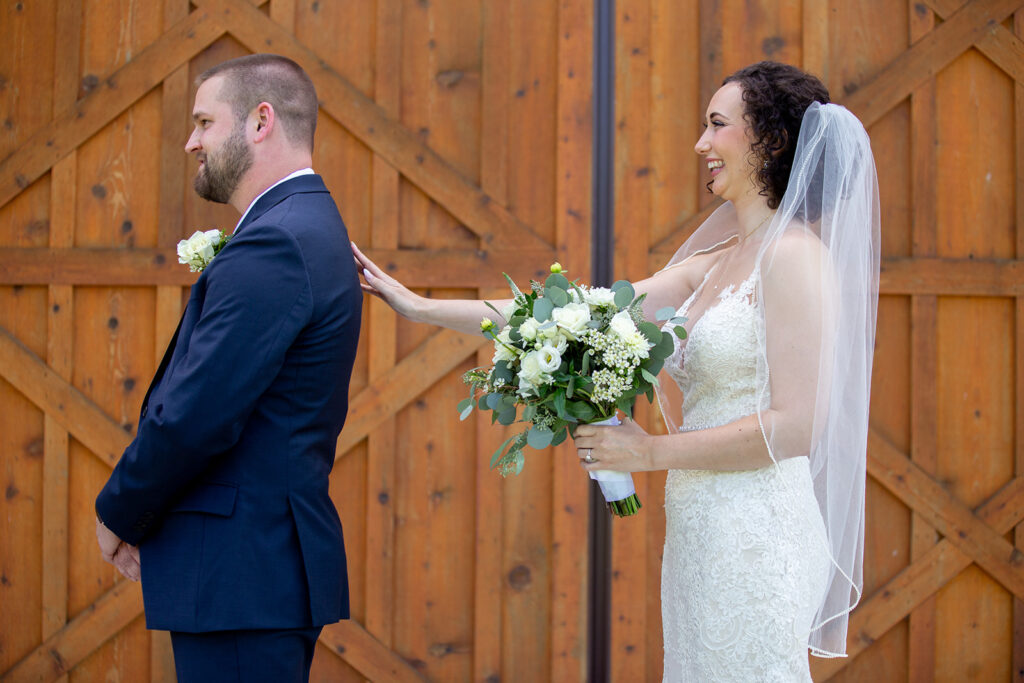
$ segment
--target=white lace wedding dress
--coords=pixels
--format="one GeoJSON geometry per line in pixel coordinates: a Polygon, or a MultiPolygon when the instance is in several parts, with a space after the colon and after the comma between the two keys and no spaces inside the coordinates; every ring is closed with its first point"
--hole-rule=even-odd
{"type": "MultiPolygon", "coordinates": [[[[807,639],[825,587],[829,567],[823,522],[814,495],[807,457],[794,457],[763,469],[735,472],[672,470],[668,473],[665,497],[667,523],[662,576],[662,602],[664,637],[664,680],[689,682],[754,681],[810,681],[807,639]]],[[[698,320],[665,365],[683,392],[683,431],[719,426],[755,413],[764,370],[758,360],[757,325],[763,325],[754,303],[754,273],[737,288],[727,288],[698,320]]],[[[699,290],[678,311],[684,316],[699,290]]]]}

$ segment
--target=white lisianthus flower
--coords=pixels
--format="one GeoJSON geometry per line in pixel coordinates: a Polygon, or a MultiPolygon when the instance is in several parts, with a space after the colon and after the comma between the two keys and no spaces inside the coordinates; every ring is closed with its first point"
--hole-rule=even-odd
{"type": "MultiPolygon", "coordinates": [[[[559,333],[547,340],[546,344],[554,347],[560,356],[565,353],[568,347],[568,339],[563,334],[559,333]]],[[[553,329],[557,330],[557,326],[553,329]]]]}
{"type": "Polygon", "coordinates": [[[539,323],[531,317],[526,319],[519,327],[518,331],[523,338],[527,340],[533,340],[537,338],[539,323]]]}
{"type": "Polygon", "coordinates": [[[509,336],[511,328],[506,325],[496,337],[495,346],[495,352],[491,362],[495,363],[502,361],[509,362],[517,358],[514,348],[509,348],[513,346],[509,336]]]}
{"type": "Polygon", "coordinates": [[[552,318],[560,329],[571,339],[577,338],[586,328],[586,323],[591,320],[590,309],[588,305],[584,303],[570,303],[562,307],[553,309],[552,318]]]}
{"type": "Polygon", "coordinates": [[[615,294],[610,289],[601,287],[595,287],[587,291],[586,296],[586,303],[594,307],[610,307],[614,305],[614,298],[615,294]]]}
{"type": "Polygon", "coordinates": [[[542,372],[548,375],[557,371],[561,364],[561,355],[557,348],[550,345],[544,345],[537,353],[539,367],[542,372]]]}

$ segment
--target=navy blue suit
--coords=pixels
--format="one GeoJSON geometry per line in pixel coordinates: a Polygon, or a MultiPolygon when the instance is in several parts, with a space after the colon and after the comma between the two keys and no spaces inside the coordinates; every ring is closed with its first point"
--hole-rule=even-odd
{"type": "Polygon", "coordinates": [[[344,224],[320,176],[306,174],[277,185],[258,200],[230,240],[196,281],[179,327],[143,403],[137,436],[126,450],[95,503],[100,519],[125,542],[139,545],[147,627],[189,633],[230,630],[309,628],[349,617],[347,576],[341,524],[327,488],[337,439],[347,412],[347,396],[360,325],[362,297],[344,224]]]}

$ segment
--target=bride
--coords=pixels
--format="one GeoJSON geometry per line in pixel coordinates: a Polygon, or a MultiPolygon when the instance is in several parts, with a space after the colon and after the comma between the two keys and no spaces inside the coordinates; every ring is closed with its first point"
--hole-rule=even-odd
{"type": "MultiPolygon", "coordinates": [[[[706,159],[711,178],[707,188],[725,201],[683,245],[665,268],[636,285],[649,318],[665,305],[678,310],[688,334],[665,364],[659,397],[670,433],[655,437],[630,420],[617,427],[580,426],[575,433],[582,468],[633,471],[668,470],[665,499],[667,520],[662,577],[665,681],[811,681],[807,654],[844,656],[848,613],[861,597],[867,416],[879,268],[878,192],[869,141],[863,126],[845,109],[831,103],[822,82],[794,67],[763,61],[730,75],[708,104],[704,132],[694,149],[706,159]]],[[[482,316],[505,323],[481,301],[431,300],[411,293],[352,246],[366,282],[364,288],[410,319],[477,333],[482,316]]]]}

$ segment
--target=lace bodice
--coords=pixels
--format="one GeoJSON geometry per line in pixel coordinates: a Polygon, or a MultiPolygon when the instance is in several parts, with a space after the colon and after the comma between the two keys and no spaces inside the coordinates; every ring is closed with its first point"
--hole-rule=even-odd
{"type": "MultiPolygon", "coordinates": [[[[662,578],[662,599],[666,681],[810,681],[807,650],[809,629],[823,593],[829,565],[824,548],[824,528],[814,495],[807,457],[798,457],[764,468],[738,472],[670,470],[666,486],[666,534],[662,578]]],[[[763,322],[755,298],[756,269],[743,283],[725,288],[690,329],[686,341],[676,340],[676,349],[664,366],[683,392],[683,432],[720,426],[757,412],[759,393],[765,409],[770,399],[758,351],[763,322]]],[[[703,287],[703,283],[677,312],[684,317],[703,287]]]]}
{"type": "MultiPolygon", "coordinates": [[[[680,387],[684,395],[682,428],[687,431],[721,425],[739,416],[752,414],[756,410],[758,391],[763,383],[764,369],[757,354],[758,340],[762,333],[763,321],[756,308],[754,288],[757,274],[756,268],[739,286],[728,286],[720,293],[710,308],[695,322],[685,341],[674,336],[676,344],[673,354],[666,360],[665,369],[680,387]]],[[[703,289],[703,282],[678,310],[677,316],[685,317],[690,306],[703,289]]],[[[766,407],[771,395],[766,388],[762,401],[766,407]]]]}

